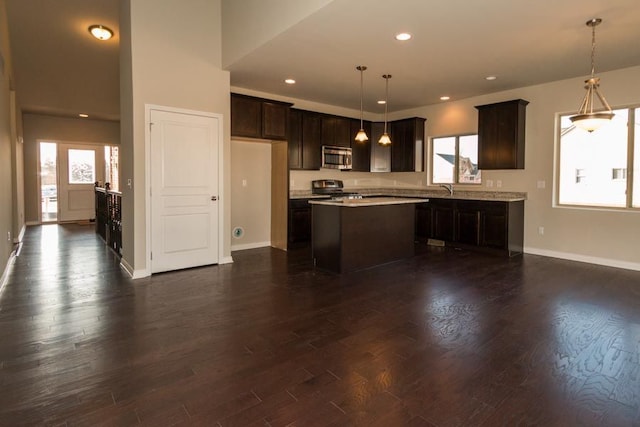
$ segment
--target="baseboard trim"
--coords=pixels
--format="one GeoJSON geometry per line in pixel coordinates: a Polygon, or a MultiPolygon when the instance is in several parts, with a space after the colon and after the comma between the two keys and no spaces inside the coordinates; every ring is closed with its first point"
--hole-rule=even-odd
{"type": "Polygon", "coordinates": [[[12,251],[3,270],[2,274],[0,277],[0,296],[1,296],[6,284],[8,280],[8,277],[11,271],[18,253],[21,246],[19,246],[14,250],[12,251]]]}
{"type": "Polygon", "coordinates": [[[38,221],[28,221],[24,224],[27,226],[34,226],[41,225],[42,223],[38,221]]]}
{"type": "Polygon", "coordinates": [[[15,244],[19,244],[22,240],[24,236],[26,229],[26,225],[23,225],[20,232],[19,231],[18,236],[13,239],[13,243],[15,244]]]}
{"type": "Polygon", "coordinates": [[[640,271],[640,263],[629,262],[606,258],[596,257],[578,254],[562,252],[530,247],[524,247],[524,253],[529,254],[545,256],[549,257],[581,262],[612,267],[636,271],[640,271]]]}
{"type": "Polygon", "coordinates": [[[261,242],[249,243],[245,244],[231,245],[231,249],[232,253],[234,251],[252,249],[266,247],[270,247],[272,242],[268,241],[264,241],[266,242],[261,242]]]}
{"type": "Polygon", "coordinates": [[[120,267],[127,273],[130,278],[134,280],[142,278],[148,277],[152,274],[146,269],[136,270],[123,258],[121,258],[120,267]]]}
{"type": "Polygon", "coordinates": [[[220,266],[222,264],[229,264],[234,262],[232,257],[230,256],[226,257],[224,257],[220,258],[219,262],[220,266]]]}

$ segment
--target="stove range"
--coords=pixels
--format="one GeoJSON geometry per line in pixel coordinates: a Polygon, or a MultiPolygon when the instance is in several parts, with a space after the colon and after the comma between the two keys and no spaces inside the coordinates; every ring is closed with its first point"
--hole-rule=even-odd
{"type": "Polygon", "coordinates": [[[345,192],[343,182],[342,180],[336,180],[324,179],[322,180],[316,180],[312,181],[312,194],[319,195],[326,195],[331,197],[331,200],[342,200],[361,199],[364,197],[360,194],[355,192],[345,192]]]}

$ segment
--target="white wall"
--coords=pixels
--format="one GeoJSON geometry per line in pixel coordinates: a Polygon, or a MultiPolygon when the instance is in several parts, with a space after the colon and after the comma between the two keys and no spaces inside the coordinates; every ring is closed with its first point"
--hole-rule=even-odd
{"type": "Polygon", "coordinates": [[[233,237],[231,244],[231,250],[238,250],[270,246],[271,240],[271,159],[271,144],[266,142],[231,140],[231,228],[240,227],[244,228],[244,235],[239,238],[233,237]]]}
{"type": "MultiPolygon", "coordinates": [[[[121,85],[121,120],[123,124],[123,159],[121,173],[123,200],[123,264],[131,268],[136,276],[147,274],[146,193],[145,139],[146,135],[145,106],[149,104],[222,114],[224,130],[223,160],[225,164],[222,194],[229,195],[230,133],[230,94],[229,73],[220,69],[221,59],[221,11],[220,0],[121,0],[121,42],[123,67],[131,67],[122,71],[124,81],[121,85]],[[126,184],[130,178],[133,186],[129,189],[126,184]]],[[[230,202],[221,196],[224,214],[223,253],[219,255],[224,259],[230,259],[230,202]]]]}

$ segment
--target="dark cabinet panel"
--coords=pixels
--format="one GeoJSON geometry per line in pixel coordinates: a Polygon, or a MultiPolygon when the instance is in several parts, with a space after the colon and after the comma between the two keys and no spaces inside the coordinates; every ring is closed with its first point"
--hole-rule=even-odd
{"type": "Polygon", "coordinates": [[[322,128],[322,118],[320,114],[304,111],[303,110],[302,115],[302,169],[320,169],[321,165],[322,128]]]}
{"type": "Polygon", "coordinates": [[[455,213],[454,209],[455,205],[453,200],[439,199],[432,199],[430,203],[432,207],[432,236],[436,239],[450,242],[454,241],[455,234],[454,230],[455,224],[455,213]]]}
{"type": "Polygon", "coordinates": [[[473,202],[458,201],[456,205],[455,220],[456,218],[455,231],[455,241],[459,243],[467,244],[476,246],[480,244],[480,230],[481,206],[479,203],[473,202]]]}
{"type": "Polygon", "coordinates": [[[267,139],[284,140],[287,136],[288,114],[289,107],[286,105],[267,102],[262,103],[262,137],[267,139]]]}
{"type": "Polygon", "coordinates": [[[524,201],[509,202],[495,201],[475,201],[455,199],[428,199],[430,201],[416,205],[416,215],[415,232],[417,240],[422,241],[431,238],[446,241],[448,245],[454,246],[483,248],[489,251],[504,253],[511,255],[522,253],[523,249],[524,219],[524,201]]]}
{"type": "Polygon", "coordinates": [[[508,226],[507,205],[496,201],[495,206],[488,206],[483,213],[483,221],[482,228],[481,245],[485,247],[500,249],[506,249],[508,241],[507,240],[508,226]]]}
{"type": "MultiPolygon", "coordinates": [[[[390,135],[392,140],[391,149],[391,172],[412,172],[416,170],[416,161],[415,157],[418,144],[422,147],[424,139],[424,128],[425,118],[414,118],[399,120],[389,123],[390,135]]],[[[421,166],[418,170],[422,170],[421,166]]]]}
{"type": "Polygon", "coordinates": [[[365,121],[363,123],[364,130],[369,138],[369,140],[364,142],[359,142],[354,139],[360,128],[360,120],[355,119],[351,119],[350,124],[351,147],[352,149],[352,170],[354,171],[369,172],[371,165],[371,147],[372,141],[371,122],[365,121]]]}
{"type": "Polygon", "coordinates": [[[254,98],[232,94],[231,99],[231,135],[236,136],[254,138],[261,138],[262,124],[262,105],[261,101],[254,98]]]}
{"type": "Polygon", "coordinates": [[[288,144],[288,161],[290,169],[302,169],[302,157],[303,153],[302,140],[302,110],[290,109],[289,114],[289,120],[287,144],[288,144]]]}
{"type": "Polygon", "coordinates": [[[391,172],[391,147],[378,144],[379,139],[383,133],[384,123],[376,122],[372,124],[372,131],[369,136],[370,140],[371,157],[370,172],[391,172]]]}
{"type": "Polygon", "coordinates": [[[288,115],[289,108],[292,104],[278,101],[274,101],[237,94],[231,93],[231,135],[240,137],[283,140],[287,138],[288,115]]]}
{"type": "Polygon", "coordinates": [[[526,108],[528,101],[518,99],[510,101],[480,106],[475,106],[478,110],[478,141],[479,169],[489,170],[494,169],[524,169],[525,159],[525,128],[526,108]]]}
{"type": "Polygon", "coordinates": [[[349,118],[329,115],[322,115],[322,145],[349,147],[351,146],[351,140],[355,135],[351,136],[351,123],[349,118]]]}
{"type": "Polygon", "coordinates": [[[311,241],[311,206],[308,202],[308,199],[290,199],[289,204],[288,231],[288,248],[297,248],[309,245],[311,241]]]}
{"type": "Polygon", "coordinates": [[[431,208],[428,202],[416,204],[415,233],[416,240],[421,241],[426,241],[433,236],[431,236],[431,208]]]}

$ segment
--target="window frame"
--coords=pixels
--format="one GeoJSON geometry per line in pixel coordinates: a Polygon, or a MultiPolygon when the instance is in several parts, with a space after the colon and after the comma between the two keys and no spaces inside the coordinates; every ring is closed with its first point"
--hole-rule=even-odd
{"type": "Polygon", "coordinates": [[[638,206],[633,206],[634,176],[634,149],[636,144],[640,147],[640,139],[636,142],[634,138],[640,138],[640,131],[636,136],[635,126],[631,125],[636,123],[640,118],[640,104],[632,104],[612,107],[612,110],[627,110],[628,117],[627,136],[626,142],[627,146],[626,183],[626,195],[625,206],[579,204],[563,203],[560,202],[560,180],[562,164],[561,153],[562,148],[561,145],[563,133],[561,125],[562,121],[562,117],[575,115],[575,112],[556,113],[555,118],[555,151],[554,160],[555,164],[554,169],[554,194],[552,206],[556,208],[582,209],[587,210],[612,211],[640,212],[640,200],[636,201],[638,206]]]}
{"type": "Polygon", "coordinates": [[[428,182],[432,185],[445,185],[443,184],[459,185],[482,186],[482,169],[477,169],[480,173],[480,178],[479,182],[460,182],[459,178],[459,164],[460,160],[459,156],[460,150],[459,144],[460,138],[470,136],[478,136],[477,132],[472,132],[468,133],[464,133],[448,135],[429,136],[429,169],[428,182]],[[434,140],[439,139],[445,139],[447,138],[455,138],[454,159],[454,179],[452,183],[442,183],[434,181],[434,140]]]}

